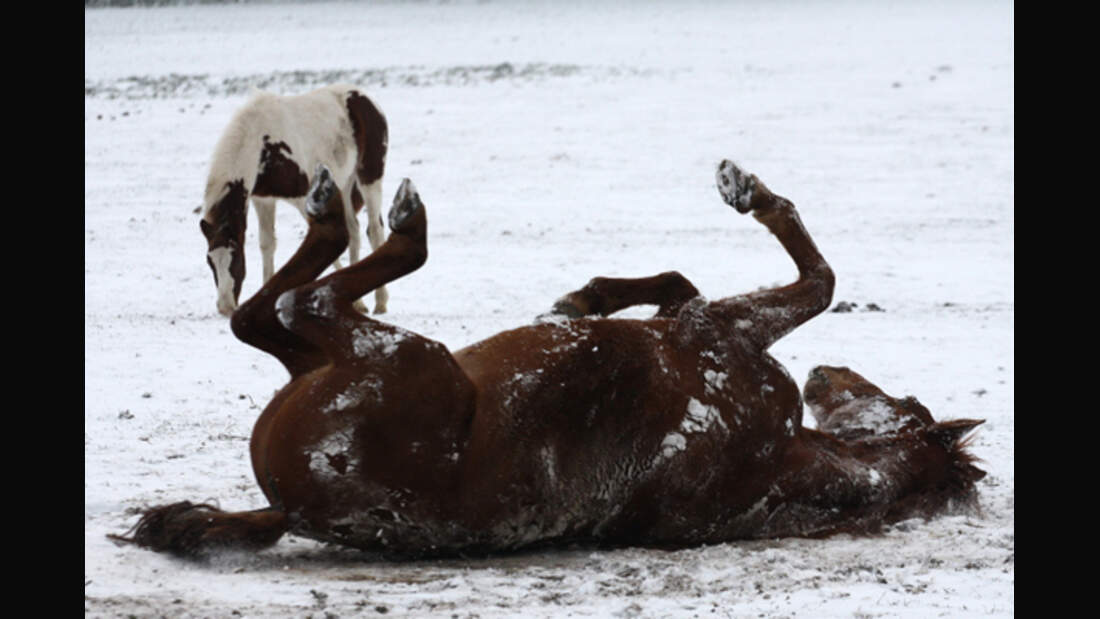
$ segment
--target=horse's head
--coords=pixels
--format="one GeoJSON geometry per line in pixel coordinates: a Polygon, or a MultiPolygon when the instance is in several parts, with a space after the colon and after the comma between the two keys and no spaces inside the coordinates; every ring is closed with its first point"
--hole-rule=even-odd
{"type": "Polygon", "coordinates": [[[246,201],[242,181],[228,184],[229,191],[224,196],[209,207],[200,221],[200,228],[208,243],[207,262],[213,272],[217,293],[217,307],[219,312],[228,317],[236,309],[245,273],[244,241],[246,222],[246,201]]]}
{"type": "MultiPolygon", "coordinates": [[[[906,442],[924,446],[909,452],[908,467],[913,470],[940,471],[940,477],[926,476],[939,490],[929,495],[937,501],[958,500],[965,502],[976,500],[974,484],[987,473],[973,465],[974,458],[967,453],[966,447],[970,439],[963,438],[985,420],[964,419],[936,422],[928,410],[914,397],[897,398],[891,397],[857,373],[845,367],[818,366],[811,371],[803,392],[804,397],[818,423],[818,429],[853,445],[881,442],[906,442]]],[[[929,502],[934,506],[942,503],[929,502]]]]}
{"type": "Polygon", "coordinates": [[[929,411],[915,397],[893,398],[859,374],[845,367],[818,366],[811,371],[803,391],[804,399],[817,422],[818,429],[834,434],[842,438],[860,438],[866,436],[893,434],[930,426],[936,423],[929,411]]]}

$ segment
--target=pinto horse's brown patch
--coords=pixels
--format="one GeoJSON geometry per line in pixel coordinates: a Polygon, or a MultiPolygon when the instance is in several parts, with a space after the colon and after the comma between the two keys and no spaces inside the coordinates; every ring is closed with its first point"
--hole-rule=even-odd
{"type": "Polygon", "coordinates": [[[243,251],[247,218],[247,202],[248,192],[245,188],[243,179],[236,179],[226,183],[226,192],[207,212],[200,222],[200,228],[207,241],[208,247],[206,261],[214,276],[216,284],[222,286],[221,277],[211,258],[211,251],[224,248],[228,249],[231,257],[226,275],[233,280],[233,298],[239,296],[245,273],[245,263],[243,251]]]}
{"type": "Polygon", "coordinates": [[[259,169],[252,191],[253,195],[272,197],[299,197],[304,195],[309,187],[309,178],[288,155],[292,154],[292,149],[284,141],[272,142],[268,135],[263,136],[264,145],[261,151],[259,169]]]}
{"type": "Polygon", "coordinates": [[[382,178],[388,146],[388,126],[385,117],[370,99],[355,91],[350,91],[347,100],[347,107],[359,156],[357,171],[359,182],[366,186],[382,178]]]}

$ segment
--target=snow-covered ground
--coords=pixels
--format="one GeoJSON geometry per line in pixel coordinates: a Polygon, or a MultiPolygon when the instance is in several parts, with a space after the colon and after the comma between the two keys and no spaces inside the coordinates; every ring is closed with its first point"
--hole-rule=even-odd
{"type": "MultiPolygon", "coordinates": [[[[1010,616],[1014,613],[1014,9],[1011,2],[642,1],[638,2],[401,2],[215,5],[85,10],[85,607],[87,616],[242,616],[949,617],[1010,616]],[[302,92],[332,81],[359,82],[386,112],[392,133],[385,189],[388,202],[402,176],[415,180],[431,218],[431,256],[425,268],[391,285],[390,320],[457,348],[529,320],[594,275],[640,276],[677,268],[711,298],[791,281],[795,267],[765,229],[721,204],[712,179],[716,162],[729,156],[792,200],[839,279],[834,302],[855,303],[854,312],[827,312],[779,342],[772,351],[800,382],[816,364],[850,365],[894,395],[915,394],[939,418],[985,418],[972,448],[989,474],[981,483],[983,514],[904,523],[875,538],[756,541],[677,551],[573,549],[480,560],[391,564],[291,536],[260,554],[224,556],[202,565],[112,543],[105,535],[125,532],[141,506],[178,500],[217,500],[224,509],[264,507],[246,453],[252,422],[287,376],[276,360],[238,342],[218,313],[197,214],[210,154],[221,130],[253,85],[284,93],[302,92]]],[[[289,206],[278,211],[279,265],[295,250],[306,225],[289,206]]],[[[259,286],[259,252],[251,213],[245,297],[259,286]]]]}

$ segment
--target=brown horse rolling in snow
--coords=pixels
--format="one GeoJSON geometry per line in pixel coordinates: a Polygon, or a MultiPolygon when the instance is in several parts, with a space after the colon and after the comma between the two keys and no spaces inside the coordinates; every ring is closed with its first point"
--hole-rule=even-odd
{"type": "Polygon", "coordinates": [[[803,227],[791,202],[770,192],[756,177],[723,160],[717,172],[719,194],[740,213],[750,213],[776,236],[800,269],[795,284],[709,302],[678,272],[631,280],[599,278],[556,302],[551,319],[505,332],[453,353],[439,343],[354,311],[354,300],[420,267],[427,258],[425,208],[411,182],[403,181],[388,217],[392,233],[381,247],[356,264],[316,279],[348,245],[340,191],[326,170],[318,169],[308,195],[309,233],[292,259],[232,316],[232,330],[240,339],[277,357],[292,376],[255,423],[251,444],[252,467],[271,507],[251,512],[225,512],[210,506],[185,502],[148,509],[128,539],[151,549],[193,556],[221,548],[258,549],[275,543],[285,532],[400,557],[488,552],[564,543],[677,547],[741,539],[865,532],[911,516],[929,517],[957,505],[976,505],[975,481],[982,477],[960,439],[981,421],[936,422],[915,398],[895,399],[847,368],[818,367],[812,371],[803,393],[820,429],[802,427],[803,395],[783,367],[765,351],[780,337],[829,307],[835,276],[803,227]],[[610,319],[608,315],[636,303],[658,305],[656,316],[645,320],[610,319]]]}

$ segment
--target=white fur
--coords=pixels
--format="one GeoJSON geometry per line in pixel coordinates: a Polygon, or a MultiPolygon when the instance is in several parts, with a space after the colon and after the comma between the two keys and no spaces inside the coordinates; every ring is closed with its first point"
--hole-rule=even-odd
{"type": "MultiPolygon", "coordinates": [[[[349,237],[348,252],[349,264],[359,261],[360,227],[352,205],[352,190],[357,186],[356,169],[357,151],[352,127],[347,111],[346,102],[349,91],[357,89],[353,86],[337,84],[296,96],[281,96],[259,91],[235,114],[219,140],[215,149],[204,194],[203,217],[207,217],[210,209],[226,192],[227,183],[242,178],[257,216],[265,282],[273,275],[276,240],[274,229],[274,212],[275,198],[250,196],[259,171],[260,154],[264,145],[263,136],[268,135],[270,142],[285,142],[293,152],[284,154],[309,176],[320,162],[329,168],[342,192],[349,237]]],[[[365,205],[369,240],[373,250],[385,240],[380,218],[382,203],[380,180],[361,190],[365,205]]],[[[375,313],[385,312],[388,294],[383,286],[376,290],[375,313]]],[[[306,217],[304,198],[279,198],[292,204],[306,217]]],[[[222,295],[219,290],[219,311],[230,314],[236,305],[229,296],[232,307],[223,308],[222,295]]],[[[334,264],[340,269],[339,258],[334,264]]]]}
{"type": "Polygon", "coordinates": [[[220,247],[208,252],[208,256],[214,269],[217,288],[217,302],[218,312],[229,315],[236,306],[233,296],[234,281],[230,274],[229,269],[232,257],[232,247],[220,247]]]}

